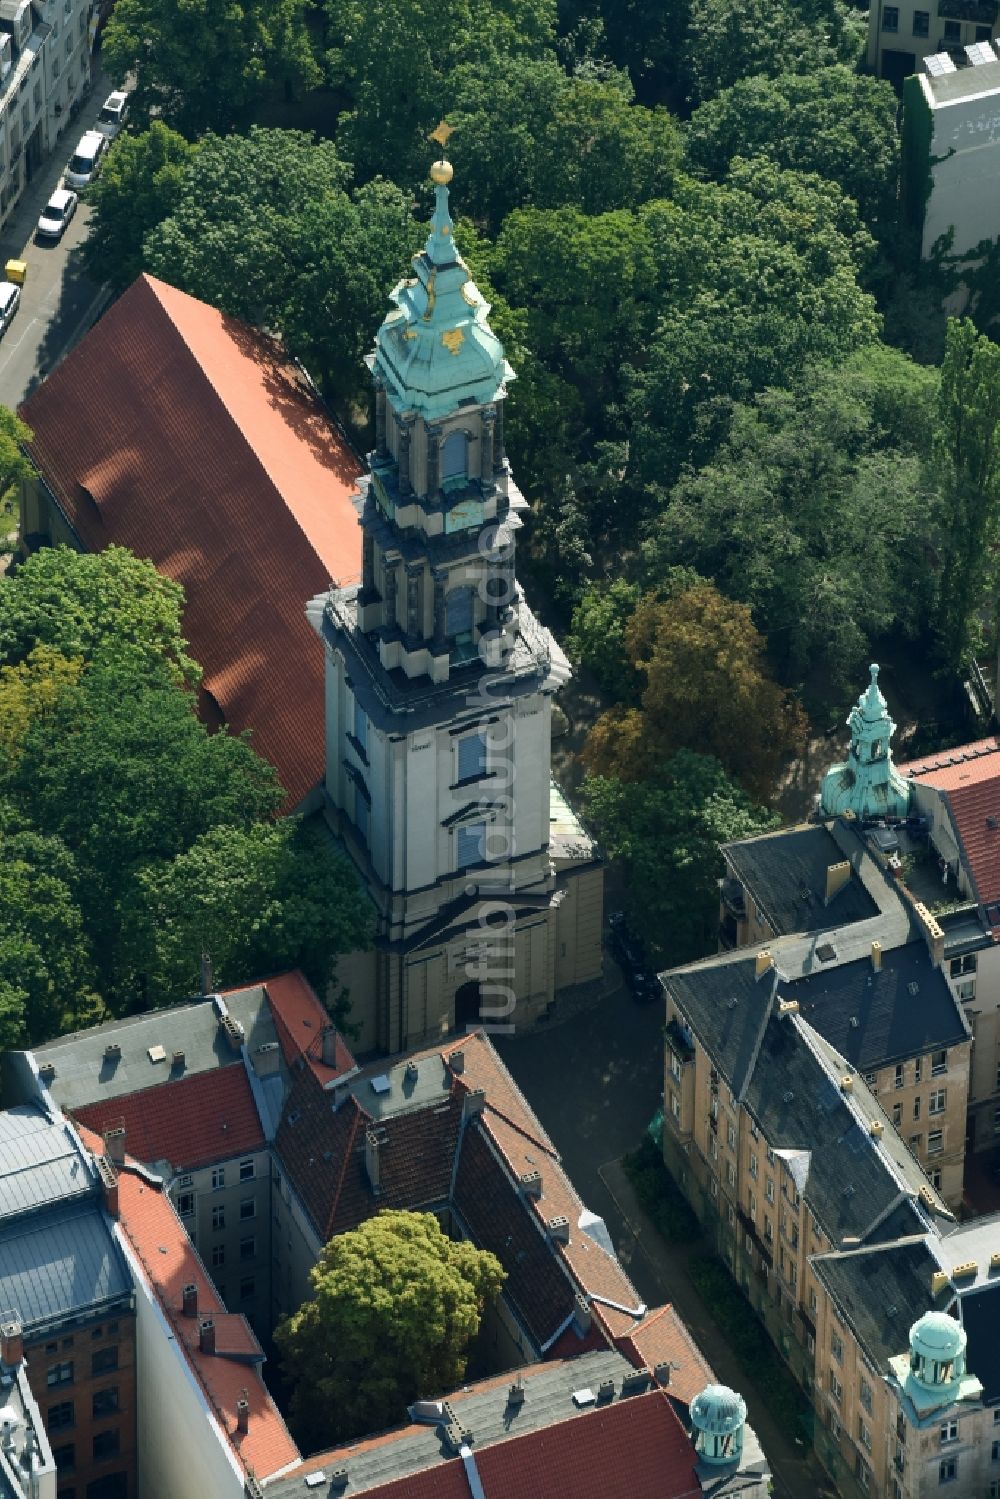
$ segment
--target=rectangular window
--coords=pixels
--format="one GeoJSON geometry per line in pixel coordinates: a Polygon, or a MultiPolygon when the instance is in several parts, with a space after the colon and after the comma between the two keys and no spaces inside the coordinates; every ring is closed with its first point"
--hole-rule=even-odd
{"type": "Polygon", "coordinates": [[[758,1162],[756,1152],[751,1152],[749,1159],[749,1171],[752,1178],[756,1179],[758,1175],[758,1162]]]}
{"type": "Polygon", "coordinates": [[[713,1177],[710,1183],[711,1196],[714,1198],[718,1198],[719,1190],[718,1181],[713,1177]]]}
{"type": "Polygon", "coordinates": [[[669,1051],[669,1065],[670,1073],[674,1080],[679,1083],[682,1081],[682,1065],[678,1057],[673,1051],[669,1051]]]}
{"type": "Polygon", "coordinates": [[[242,1199],[240,1203],[240,1219],[244,1221],[254,1219],[256,1215],[256,1200],[252,1197],[242,1199]]]}
{"type": "Polygon", "coordinates": [[[91,1360],[91,1371],[94,1376],[116,1371],[119,1366],[119,1354],[117,1346],[112,1346],[100,1350],[94,1353],[91,1360]]]}
{"type": "Polygon", "coordinates": [[[72,1384],[74,1376],[74,1368],[73,1361],[66,1361],[50,1366],[47,1372],[47,1387],[52,1388],[72,1384]]]}
{"type": "Polygon", "coordinates": [[[732,1162],[727,1162],[726,1173],[727,1171],[727,1182],[730,1188],[735,1188],[736,1184],[736,1169],[732,1162]]]}
{"type": "Polygon", "coordinates": [[[120,1448],[120,1432],[116,1427],[112,1429],[95,1434],[92,1445],[94,1461],[98,1461],[118,1455],[120,1448]]]}
{"type": "Polygon", "coordinates": [[[928,1137],[928,1155],[931,1155],[943,1153],[943,1130],[934,1130],[929,1132],[928,1137]]]}
{"type": "Polygon", "coordinates": [[[829,1376],[830,1384],[830,1391],[833,1397],[838,1403],[842,1400],[843,1388],[834,1370],[831,1367],[829,1376]]]}
{"type": "Polygon", "coordinates": [[[901,1089],[904,1085],[904,1068],[902,1064],[897,1064],[895,1071],[895,1089],[901,1089]]]}
{"type": "Polygon", "coordinates": [[[958,1470],[958,1463],[956,1458],[948,1458],[940,1460],[939,1469],[939,1484],[945,1484],[953,1481],[957,1478],[958,1470]]]}
{"type": "Polygon", "coordinates": [[[944,29],[943,40],[947,43],[961,43],[961,23],[951,20],[946,20],[944,24],[944,29]]]}
{"type": "Polygon", "coordinates": [[[254,1277],[247,1277],[240,1280],[240,1299],[245,1300],[252,1299],[255,1295],[255,1281],[254,1277]]]}
{"type": "Polygon", "coordinates": [[[940,1443],[944,1445],[958,1440],[958,1421],[953,1419],[942,1424],[940,1428],[940,1443]]]}
{"type": "Polygon", "coordinates": [[[180,1217],[190,1217],[194,1211],[194,1194],[191,1192],[183,1192],[178,1195],[177,1202],[177,1210],[180,1217]]]}
{"type": "Polygon", "coordinates": [[[932,1091],[930,1095],[929,1102],[929,1115],[938,1115],[946,1112],[946,1089],[943,1088],[932,1091]]]}
{"type": "Polygon", "coordinates": [[[255,1175],[255,1163],[253,1159],[244,1160],[239,1163],[239,1179],[241,1182],[254,1179],[255,1175]]]}
{"type": "Polygon", "coordinates": [[[873,1390],[871,1384],[863,1377],[860,1378],[859,1395],[860,1402],[864,1410],[870,1414],[872,1413],[873,1405],[873,1390]]]}
{"type": "Polygon", "coordinates": [[[749,1214],[751,1222],[755,1222],[757,1209],[756,1198],[754,1194],[750,1192],[749,1197],[749,1214]]]}
{"type": "Polygon", "coordinates": [[[256,1242],[254,1236],[240,1238],[239,1252],[241,1261],[245,1261],[254,1260],[256,1253],[256,1242]]]}
{"type": "Polygon", "coordinates": [[[872,1442],[871,1429],[859,1415],[858,1422],[858,1431],[859,1439],[866,1450],[870,1452],[872,1448],[872,1442]]]}
{"type": "Polygon", "coordinates": [[[717,1161],[718,1157],[718,1145],[716,1136],[712,1134],[709,1141],[710,1156],[713,1161],[717,1161]]]}
{"type": "Polygon", "coordinates": [[[464,869],[483,862],[486,825],[484,821],[479,821],[456,829],[456,863],[458,869],[464,869]]]}
{"type": "Polygon", "coordinates": [[[898,1130],[901,1126],[902,1118],[902,1108],[901,1104],[894,1104],[892,1113],[893,1123],[898,1130]]]}
{"type": "Polygon", "coordinates": [[[458,759],[458,781],[464,781],[480,779],[485,775],[487,768],[487,744],[485,732],[479,731],[470,735],[460,738],[457,743],[458,759]]]}
{"type": "Polygon", "coordinates": [[[773,1228],[771,1219],[765,1215],[764,1228],[765,1240],[769,1243],[773,1242],[773,1228]]]}
{"type": "Polygon", "coordinates": [[[1000,1133],[1000,1108],[996,1108],[994,1115],[994,1133],[1000,1133]]]}
{"type": "Polygon", "coordinates": [[[884,32],[894,33],[898,32],[899,14],[898,7],[886,6],[883,10],[882,28],[884,32]]]}
{"type": "Polygon", "coordinates": [[[914,37],[927,37],[929,34],[929,12],[923,11],[915,11],[913,17],[913,24],[912,29],[914,37]]]}
{"type": "Polygon", "coordinates": [[[679,1121],[680,1109],[678,1096],[671,1091],[670,1099],[672,1116],[675,1121],[679,1121]]]}
{"type": "Polygon", "coordinates": [[[766,1153],[768,1165],[774,1166],[776,1158],[773,1149],[767,1147],[766,1153]]]}
{"type": "Polygon", "coordinates": [[[931,1062],[931,1075],[935,1076],[943,1074],[947,1071],[947,1050],[941,1050],[932,1053],[931,1062]]]}
{"type": "Polygon", "coordinates": [[[940,1190],[942,1182],[942,1173],[940,1169],[933,1169],[928,1172],[929,1179],[932,1186],[936,1191],[940,1190]]]}
{"type": "Polygon", "coordinates": [[[877,1088],[878,1076],[876,1072],[869,1072],[865,1074],[865,1082],[873,1093],[877,1093],[877,1088]]]}
{"type": "Polygon", "coordinates": [[[177,1178],[177,1185],[179,1189],[187,1189],[192,1188],[194,1183],[192,1175],[182,1175],[177,1178]]]}
{"type": "Polygon", "coordinates": [[[915,1061],[914,1066],[914,1077],[915,1083],[919,1084],[922,1080],[922,1058],[918,1057],[915,1061]]]}
{"type": "Polygon", "coordinates": [[[831,1330],[831,1352],[838,1363],[843,1363],[844,1346],[842,1338],[835,1332],[831,1330]]]}
{"type": "Polygon", "coordinates": [[[1000,1441],[993,1441],[991,1447],[991,1460],[994,1462],[1000,1461],[1000,1441]]]}
{"type": "Polygon", "coordinates": [[[92,1414],[95,1419],[104,1417],[118,1412],[120,1407],[119,1402],[119,1390],[117,1386],[113,1386],[94,1392],[92,1403],[92,1414]]]}
{"type": "Polygon", "coordinates": [[[212,1245],[211,1254],[211,1263],[213,1268],[218,1268],[224,1266],[225,1262],[225,1244],[212,1245]]]}
{"type": "Polygon", "coordinates": [[[50,1407],[48,1411],[46,1425],[49,1432],[65,1429],[75,1425],[75,1409],[73,1401],[66,1401],[50,1407]]]}
{"type": "Polygon", "coordinates": [[[918,1154],[922,1146],[922,1134],[914,1134],[909,1137],[908,1145],[910,1150],[914,1155],[918,1154]]]}
{"type": "Polygon", "coordinates": [[[768,1201],[773,1204],[775,1200],[773,1180],[768,1177],[765,1184],[765,1194],[768,1201]]]}
{"type": "Polygon", "coordinates": [[[225,1228],[225,1210],[224,1205],[217,1205],[212,1208],[211,1225],[213,1230],[218,1231],[225,1228]]]}
{"type": "MultiPolygon", "coordinates": [[[[71,1471],[75,1466],[75,1445],[71,1443],[52,1449],[52,1456],[60,1473],[71,1471]]],[[[62,1499],[63,1491],[60,1491],[60,1499],[62,1499]]]]}
{"type": "Polygon", "coordinates": [[[216,1167],[212,1169],[211,1180],[212,1191],[222,1190],[225,1186],[225,1167],[216,1167]]]}
{"type": "Polygon", "coordinates": [[[810,1311],[815,1315],[818,1310],[818,1299],[815,1289],[810,1289],[809,1300],[810,1311]]]}
{"type": "Polygon", "coordinates": [[[730,1149],[735,1149],[737,1136],[734,1124],[730,1122],[727,1127],[727,1140],[730,1149]]]}
{"type": "Polygon", "coordinates": [[[919,1121],[921,1114],[921,1100],[919,1096],[914,1098],[913,1107],[913,1121],[919,1121]]]}

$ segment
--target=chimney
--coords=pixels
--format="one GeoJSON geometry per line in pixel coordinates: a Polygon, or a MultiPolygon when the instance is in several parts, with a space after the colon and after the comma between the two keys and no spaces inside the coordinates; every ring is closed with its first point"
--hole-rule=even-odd
{"type": "Polygon", "coordinates": [[[558,1242],[568,1243],[570,1235],[568,1218],[564,1215],[556,1215],[549,1219],[546,1226],[551,1239],[558,1242]]]}
{"type": "Polygon", "coordinates": [[[214,993],[214,986],[211,956],[208,952],[201,953],[200,968],[201,996],[206,997],[214,993]]]}
{"type": "Polygon", "coordinates": [[[332,1068],[337,1066],[337,1031],[333,1025],[325,1025],[321,1033],[322,1048],[321,1057],[324,1065],[332,1068]]]}
{"type": "Polygon", "coordinates": [[[851,865],[847,859],[827,866],[825,890],[825,905],[829,903],[850,880],[851,872],[851,865]]]}
{"type": "Polygon", "coordinates": [[[248,1391],[244,1388],[236,1405],[237,1417],[237,1430],[239,1434],[247,1435],[249,1428],[250,1405],[248,1397],[248,1391]]]}
{"type": "Polygon", "coordinates": [[[373,1194],[379,1196],[381,1191],[380,1180],[380,1143],[374,1130],[368,1128],[365,1135],[365,1164],[366,1170],[373,1194]]]}
{"type": "Polygon", "coordinates": [[[592,1325],[592,1315],[590,1306],[585,1297],[578,1293],[575,1298],[573,1317],[573,1327],[582,1336],[586,1335],[592,1325]]]}
{"type": "Polygon", "coordinates": [[[106,1045],[103,1053],[105,1061],[117,1061],[121,1056],[121,1047],[119,1043],[111,1042],[106,1045]]]}
{"type": "Polygon", "coordinates": [[[119,1188],[117,1171],[106,1154],[93,1157],[101,1184],[105,1209],[112,1218],[117,1220],[119,1216],[119,1188]]]}
{"type": "Polygon", "coordinates": [[[763,949],[756,954],[755,963],[755,978],[759,979],[772,968],[773,961],[772,956],[769,950],[763,949]]]}
{"type": "Polygon", "coordinates": [[[260,1079],[278,1074],[280,1065],[280,1050],[279,1045],[276,1041],[264,1043],[253,1052],[252,1060],[255,1073],[260,1079]]]}
{"type": "Polygon", "coordinates": [[[508,1407],[519,1407],[524,1404],[525,1392],[523,1383],[520,1377],[509,1387],[507,1401],[508,1407]]]}
{"type": "Polygon", "coordinates": [[[482,1112],[485,1105],[485,1090],[477,1089],[469,1092],[463,1100],[463,1119],[467,1119],[482,1112]]]}
{"type": "Polygon", "coordinates": [[[216,1334],[214,1320],[210,1317],[204,1317],[199,1324],[199,1350],[204,1354],[214,1355],[216,1350],[216,1334]]]}
{"type": "Polygon", "coordinates": [[[172,1054],[172,1070],[181,1071],[184,1069],[186,1059],[184,1050],[175,1050],[172,1054]]]}
{"type": "Polygon", "coordinates": [[[0,1364],[9,1369],[19,1366],[23,1360],[24,1355],[22,1323],[18,1314],[10,1311],[0,1321],[0,1364]]]}
{"type": "Polygon", "coordinates": [[[919,902],[914,904],[914,910],[926,940],[932,961],[935,965],[939,965],[943,962],[944,954],[944,931],[936,919],[930,912],[924,903],[919,902]]]}
{"type": "Polygon", "coordinates": [[[778,997],[777,1011],[780,1018],[785,1018],[799,1013],[800,1008],[798,1000],[785,999],[778,997]]]}
{"type": "Polygon", "coordinates": [[[671,1378],[672,1365],[670,1361],[665,1361],[656,1364],[653,1368],[652,1372],[653,1378],[657,1385],[661,1387],[665,1387],[669,1386],[671,1378]]]}
{"type": "Polygon", "coordinates": [[[237,1053],[241,1051],[245,1038],[245,1033],[243,1025],[227,1012],[220,1016],[219,1024],[225,1035],[231,1050],[237,1053]]]}
{"type": "Polygon", "coordinates": [[[882,948],[879,941],[873,940],[871,944],[871,960],[873,971],[877,972],[881,971],[882,961],[882,948]]]}
{"type": "Polygon", "coordinates": [[[872,1138],[876,1140],[881,1139],[884,1132],[884,1127],[880,1120],[874,1119],[870,1122],[869,1129],[869,1133],[872,1138]]]}
{"type": "Polygon", "coordinates": [[[463,1049],[459,1049],[451,1052],[449,1058],[451,1068],[454,1073],[460,1075],[464,1072],[465,1066],[465,1053],[463,1049]]]}
{"type": "Polygon", "coordinates": [[[853,1089],[853,1078],[850,1074],[841,1075],[840,1082],[840,1091],[845,1094],[850,1094],[853,1089]]]}
{"type": "Polygon", "coordinates": [[[543,1189],[542,1174],[536,1169],[520,1174],[519,1183],[525,1196],[535,1199],[541,1198],[543,1189]]]}
{"type": "Polygon", "coordinates": [[[187,1317],[196,1317],[198,1312],[198,1296],[197,1285],[192,1282],[183,1287],[182,1296],[182,1307],[183,1315],[187,1317]]]}
{"type": "Polygon", "coordinates": [[[125,1152],[126,1128],[123,1122],[114,1128],[104,1132],[104,1140],[106,1153],[115,1166],[123,1166],[125,1162],[125,1152]]]}

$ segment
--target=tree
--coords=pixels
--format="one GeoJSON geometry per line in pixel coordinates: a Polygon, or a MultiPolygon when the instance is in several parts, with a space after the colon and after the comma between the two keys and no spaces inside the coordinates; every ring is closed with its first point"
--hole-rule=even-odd
{"type": "Polygon", "coordinates": [[[311,50],[305,23],[306,0],[244,0],[238,5],[220,5],[214,0],[118,0],[104,33],[103,56],[109,74],[123,79],[134,72],[136,81],[132,107],[139,117],[154,114],[192,140],[208,129],[231,129],[244,123],[252,107],[270,89],[283,88],[288,92],[313,87],[322,77],[311,50]]]}
{"type": "Polygon", "coordinates": [[[130,970],[129,984],[152,1006],[175,1003],[180,996],[197,992],[200,953],[210,951],[217,980],[233,986],[261,973],[300,966],[321,993],[327,989],[336,955],[367,946],[371,935],[371,910],[352,867],[317,828],[290,818],[277,823],[214,826],[168,862],[150,864],[140,871],[126,902],[122,963],[130,970]]]}
{"type": "Polygon", "coordinates": [[[82,664],[79,659],[68,658],[50,646],[38,645],[32,650],[25,660],[11,666],[0,666],[0,764],[11,768],[20,760],[27,731],[37,719],[51,713],[64,689],[78,680],[82,664]]]}
{"type": "Polygon", "coordinates": [[[139,868],[150,861],[172,859],[214,825],[246,826],[275,810],[283,796],[273,769],[255,755],[246,740],[221,731],[210,735],[195,715],[193,693],[180,686],[168,663],[155,664],[143,650],[125,647],[96,659],[80,677],[62,691],[49,712],[32,720],[24,736],[21,760],[11,768],[0,768],[0,785],[18,806],[28,811],[40,832],[62,839],[73,853],[80,874],[76,888],[106,999],[112,996],[118,953],[120,905],[139,868]]]}
{"type": "Polygon", "coordinates": [[[870,654],[872,640],[893,629],[919,638],[934,615],[935,589],[930,549],[915,540],[930,534],[930,490],[925,469],[930,430],[927,415],[936,405],[937,375],[878,343],[838,366],[811,366],[801,372],[794,391],[768,390],[734,411],[728,437],[706,468],[683,477],[658,503],[658,515],[645,548],[647,585],[657,588],[667,569],[682,563],[713,579],[725,594],[748,604],[785,682],[804,682],[807,698],[823,711],[840,704],[870,654]]]}
{"type": "Polygon", "coordinates": [[[584,782],[585,805],[606,849],[622,868],[629,912],[636,929],[643,932],[659,965],[675,965],[715,951],[718,916],[718,881],[724,871],[718,845],[733,839],[747,837],[777,825],[778,818],[752,805],[714,758],[684,750],[656,764],[649,779],[626,782],[616,777],[594,776],[584,782]]]}
{"type": "Polygon", "coordinates": [[[995,586],[995,550],[1000,536],[1000,346],[977,332],[970,319],[949,320],[939,391],[935,462],[939,491],[936,507],[936,532],[941,561],[938,631],[942,656],[951,667],[963,664],[976,641],[976,613],[984,606],[988,587],[995,586]]]}
{"type": "Polygon", "coordinates": [[[385,312],[388,293],[412,253],[414,230],[408,202],[397,188],[381,180],[349,193],[350,170],[330,142],[318,142],[304,132],[254,128],[245,136],[206,136],[186,169],[172,213],[145,236],[145,268],[225,312],[283,334],[291,352],[308,361],[328,392],[348,399],[363,388],[361,358],[385,312]]]}
{"type": "Polygon", "coordinates": [[[748,607],[726,599],[712,584],[701,582],[664,602],[651,597],[643,598],[625,629],[625,645],[631,664],[642,680],[641,708],[611,710],[595,723],[582,754],[589,771],[625,781],[649,779],[658,764],[685,747],[717,758],[728,772],[760,799],[773,793],[784,757],[799,747],[806,727],[802,709],[766,675],[763,639],[754,627],[748,607]]]}
{"type": "Polygon", "coordinates": [[[30,478],[35,472],[34,466],[22,449],[33,439],[30,429],[7,407],[0,404],[0,498],[4,497],[20,480],[30,478]]]}
{"type": "Polygon", "coordinates": [[[67,1028],[99,1023],[105,1014],[94,988],[94,970],[82,916],[75,893],[79,877],[74,861],[62,841],[34,831],[10,803],[0,801],[0,834],[5,855],[0,863],[0,1045],[7,1047],[41,1043],[67,1028]]]}
{"type": "Polygon", "coordinates": [[[310,1276],[314,1293],[274,1334],[292,1387],[291,1414],[300,1442],[309,1450],[400,1422],[413,1399],[444,1394],[463,1381],[467,1349],[478,1330],[483,1310],[500,1291],[505,1275],[494,1255],[445,1236],[432,1213],[382,1212],[354,1230],[336,1236],[325,1247],[310,1276]]]}
{"type": "Polygon", "coordinates": [[[196,686],[201,676],[200,667],[187,655],[181,620],[184,601],[183,587],[159,573],[153,564],[114,544],[100,553],[78,553],[67,547],[43,548],[27,559],[14,576],[0,576],[0,661],[22,662],[37,645],[47,646],[69,658],[91,660],[106,648],[126,647],[155,669],[166,662],[177,681],[196,686]]]}
{"type": "Polygon", "coordinates": [[[107,283],[115,292],[124,291],[144,270],[143,246],[146,235],[171,214],[179,198],[185,171],[197,148],[157,118],[142,134],[120,133],[108,152],[101,173],[88,190],[87,199],[93,210],[83,248],[84,266],[95,281],[107,283]]]}
{"type": "Polygon", "coordinates": [[[721,182],[735,157],[763,156],[782,168],[814,173],[836,184],[857,203],[863,222],[886,233],[895,223],[899,165],[899,137],[896,125],[897,98],[889,82],[857,74],[851,67],[837,65],[814,72],[783,73],[778,77],[742,77],[694,111],[685,134],[685,157],[690,170],[721,182]]]}
{"type": "Polygon", "coordinates": [[[742,78],[760,75],[773,77],[791,68],[804,74],[823,74],[832,64],[841,63],[853,68],[861,61],[866,32],[864,17],[838,0],[783,0],[776,4],[766,4],[761,0],[691,0],[684,59],[689,98],[694,105],[711,98],[742,78]]]}
{"type": "Polygon", "coordinates": [[[631,697],[630,682],[638,682],[626,653],[625,637],[627,625],[638,605],[641,591],[638,585],[617,577],[608,587],[589,588],[574,611],[572,619],[572,631],[565,643],[571,659],[590,670],[602,688],[611,693],[620,701],[631,697]]]}

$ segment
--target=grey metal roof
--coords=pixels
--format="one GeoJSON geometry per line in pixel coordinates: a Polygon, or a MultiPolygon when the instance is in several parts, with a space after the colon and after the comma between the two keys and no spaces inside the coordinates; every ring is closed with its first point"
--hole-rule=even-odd
{"type": "Polygon", "coordinates": [[[865,1250],[816,1256],[809,1259],[815,1274],[828,1291],[878,1373],[885,1373],[889,1358],[908,1352],[908,1331],[917,1318],[935,1305],[931,1292],[931,1276],[938,1266],[923,1238],[911,1238],[903,1242],[865,1250]]]}
{"type": "Polygon", "coordinates": [[[112,1301],[130,1296],[133,1287],[121,1252],[114,1240],[103,1212],[101,1199],[95,1196],[80,1202],[47,1209],[0,1225],[0,1311],[17,1310],[27,1332],[36,1332],[68,1317],[95,1311],[112,1301]]]}
{"type": "Polygon", "coordinates": [[[980,96],[1000,92],[1000,61],[967,68],[961,68],[952,73],[935,76],[920,74],[922,86],[934,108],[959,103],[980,96]]]}
{"type": "Polygon", "coordinates": [[[725,858],[777,936],[817,931],[876,916],[879,908],[856,871],[828,903],[825,898],[827,869],[844,860],[844,853],[826,826],[814,824],[791,828],[724,845],[725,858]]]}
{"type": "MultiPolygon", "coordinates": [[[[222,1031],[212,996],[131,1017],[61,1037],[35,1050],[34,1055],[40,1068],[51,1063],[55,1068],[54,1077],[44,1079],[51,1094],[62,1107],[70,1110],[101,1099],[125,1095],[178,1077],[204,1072],[232,1063],[235,1055],[222,1031]],[[184,1053],[183,1071],[172,1070],[171,1057],[176,1050],[184,1053]],[[149,1048],[163,1047],[165,1061],[151,1062],[149,1048]],[[109,1060],[104,1052],[112,1042],[120,1047],[121,1055],[109,1060]]],[[[243,1024],[250,1050],[278,1039],[262,984],[223,995],[228,1011],[243,1024]]]]}
{"type": "Polygon", "coordinates": [[[0,1112],[0,1221],[61,1201],[94,1191],[96,1178],[66,1121],[53,1122],[40,1106],[22,1105],[0,1112]]]}
{"type": "MultiPolygon", "coordinates": [[[[435,1392],[431,1398],[445,1398],[459,1423],[472,1434],[475,1449],[585,1415],[589,1407],[577,1408],[571,1396],[584,1388],[596,1392],[603,1380],[615,1380],[617,1393],[625,1376],[634,1372],[633,1367],[617,1352],[595,1351],[564,1361],[537,1364],[522,1371],[525,1397],[521,1405],[511,1407],[506,1396],[517,1371],[464,1392],[435,1392]]],[[[349,1496],[424,1470],[449,1459],[436,1425],[405,1427],[373,1443],[370,1438],[352,1446],[340,1447],[324,1455],[323,1467],[327,1481],[307,1489],[301,1470],[268,1485],[268,1499],[280,1499],[311,1494],[324,1498],[342,1491],[331,1487],[329,1479],[335,1469],[347,1468],[349,1496]]]]}

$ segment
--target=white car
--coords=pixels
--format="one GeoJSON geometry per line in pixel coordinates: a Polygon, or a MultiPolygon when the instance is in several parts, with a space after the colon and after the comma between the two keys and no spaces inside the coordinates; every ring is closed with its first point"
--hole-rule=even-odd
{"type": "Polygon", "coordinates": [[[51,196],[37,224],[36,234],[38,238],[58,241],[72,218],[78,203],[78,195],[69,189],[57,189],[51,196]]]}
{"type": "Polygon", "coordinates": [[[107,98],[102,108],[95,128],[109,140],[114,140],[125,124],[128,113],[128,94],[124,91],[114,91],[107,98]]]}
{"type": "Polygon", "coordinates": [[[21,288],[12,282],[2,281],[0,285],[0,336],[5,333],[19,306],[21,294],[21,288]]]}

